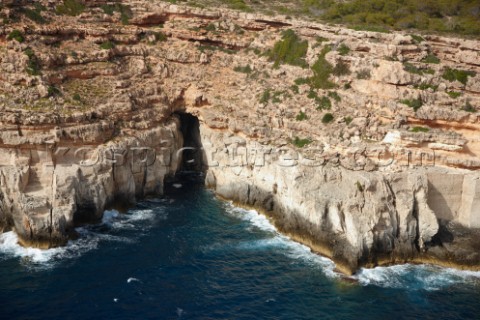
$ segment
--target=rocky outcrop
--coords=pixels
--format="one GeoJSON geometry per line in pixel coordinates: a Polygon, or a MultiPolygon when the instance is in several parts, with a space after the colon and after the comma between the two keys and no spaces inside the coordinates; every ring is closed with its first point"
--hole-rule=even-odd
{"type": "MultiPolygon", "coordinates": [[[[198,117],[207,184],[222,197],[262,210],[285,233],[334,259],[342,271],[352,273],[360,266],[419,261],[427,261],[475,269],[480,266],[477,244],[480,222],[478,177],[480,146],[479,140],[480,66],[474,62],[480,47],[479,41],[424,35],[422,40],[403,33],[382,34],[256,14],[178,6],[158,1],[121,1],[122,7],[100,7],[105,1],[93,1],[77,16],[55,15],[53,3],[44,0],[43,24],[35,23],[15,6],[1,9],[0,16],[15,22],[0,26],[0,68],[0,229],[15,229],[24,245],[47,247],[64,244],[76,225],[99,219],[107,206],[128,204],[149,193],[162,193],[164,180],[184,165],[182,147],[199,148],[198,134],[189,132],[193,127],[186,113],[198,117]],[[291,29],[308,44],[304,68],[281,63],[277,69],[264,53],[273,48],[285,29],[291,29]],[[318,75],[315,69],[320,63],[329,73],[327,83],[311,87],[306,79],[318,75]]],[[[187,165],[198,170],[199,157],[187,165]]]]}

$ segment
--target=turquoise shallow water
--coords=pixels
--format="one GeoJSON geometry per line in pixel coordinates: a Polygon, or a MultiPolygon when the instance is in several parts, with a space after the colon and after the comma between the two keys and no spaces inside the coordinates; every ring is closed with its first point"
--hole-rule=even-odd
{"type": "Polygon", "coordinates": [[[215,198],[212,193],[199,186],[183,186],[164,198],[143,201],[125,215],[109,210],[100,224],[77,229],[82,237],[63,248],[44,251],[22,248],[16,245],[13,232],[0,235],[0,319],[355,319],[480,319],[480,273],[458,271],[429,266],[399,266],[361,271],[355,278],[359,283],[353,284],[340,280],[331,261],[311,253],[308,249],[278,234],[265,218],[252,211],[236,208],[215,198]]]}

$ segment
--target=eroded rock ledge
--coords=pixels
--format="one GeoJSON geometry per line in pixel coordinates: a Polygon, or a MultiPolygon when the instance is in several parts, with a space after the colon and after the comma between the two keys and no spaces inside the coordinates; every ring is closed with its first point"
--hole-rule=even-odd
{"type": "Polygon", "coordinates": [[[182,133],[182,113],[192,114],[200,119],[200,134],[207,174],[205,182],[221,196],[261,210],[272,218],[281,231],[334,259],[342,271],[352,274],[359,266],[424,261],[472,269],[480,269],[479,240],[480,217],[479,160],[480,42],[424,34],[421,39],[400,33],[385,34],[357,31],[301,21],[228,11],[182,7],[161,2],[123,1],[132,13],[126,25],[118,11],[108,15],[100,6],[106,1],[88,1],[88,8],[77,17],[54,15],[51,1],[45,1],[44,24],[37,24],[17,12],[15,5],[2,8],[0,15],[15,21],[0,25],[0,230],[15,229],[24,245],[46,247],[64,244],[72,235],[74,226],[100,218],[105,208],[115,203],[130,203],[150,193],[162,193],[164,178],[175,174],[182,162],[185,129],[182,133]],[[284,29],[291,29],[308,43],[307,68],[284,65],[274,68],[264,53],[280,40],[284,29]],[[324,58],[338,72],[330,74],[331,89],[314,89],[298,80],[312,76],[311,68],[327,45],[331,48],[324,58]],[[448,69],[468,72],[467,80],[452,81],[443,76],[448,69]],[[22,43],[10,38],[15,29],[24,37],[22,43]],[[322,123],[327,113],[332,113],[333,121],[322,123]]]}

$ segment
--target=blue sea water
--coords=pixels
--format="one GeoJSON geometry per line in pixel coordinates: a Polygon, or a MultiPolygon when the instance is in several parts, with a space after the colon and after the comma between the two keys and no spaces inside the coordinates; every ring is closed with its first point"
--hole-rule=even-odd
{"type": "Polygon", "coordinates": [[[107,210],[101,224],[79,228],[80,238],[69,243],[68,247],[46,250],[26,249],[16,245],[16,236],[11,232],[0,235],[0,319],[420,319],[480,319],[480,273],[459,271],[431,266],[416,266],[408,265],[362,270],[354,279],[356,283],[346,282],[334,270],[334,265],[330,260],[311,253],[309,249],[279,234],[267,219],[253,211],[241,209],[219,200],[209,191],[197,185],[185,185],[163,198],[145,200],[125,214],[107,210]]]}

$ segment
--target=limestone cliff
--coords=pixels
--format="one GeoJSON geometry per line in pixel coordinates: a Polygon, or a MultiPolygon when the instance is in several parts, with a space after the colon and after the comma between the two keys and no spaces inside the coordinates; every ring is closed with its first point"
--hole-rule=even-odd
{"type": "Polygon", "coordinates": [[[192,114],[200,119],[199,130],[202,152],[207,184],[221,196],[257,208],[273,218],[279,229],[336,261],[340,269],[350,274],[360,266],[411,261],[428,261],[476,269],[480,266],[478,247],[480,220],[479,161],[480,41],[430,35],[386,34],[354,30],[291,19],[219,9],[213,10],[178,6],[158,1],[86,2],[87,6],[72,15],[54,14],[56,2],[44,1],[42,8],[12,2],[0,11],[4,22],[0,29],[0,225],[2,229],[14,228],[25,245],[50,246],[62,244],[70,237],[74,226],[100,218],[104,209],[115,203],[130,203],[149,193],[162,193],[164,179],[178,171],[186,155],[178,151],[192,139],[184,113],[192,114]],[[286,39],[288,30],[306,50],[300,64],[276,63],[272,48],[286,39]]]}

